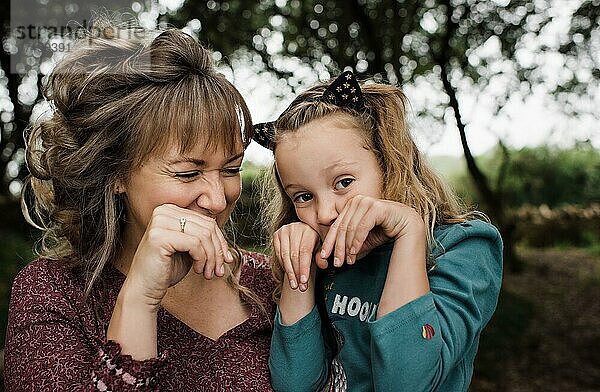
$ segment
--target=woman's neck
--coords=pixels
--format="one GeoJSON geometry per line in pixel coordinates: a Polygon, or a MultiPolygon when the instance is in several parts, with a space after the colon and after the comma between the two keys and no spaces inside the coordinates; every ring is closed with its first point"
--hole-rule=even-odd
{"type": "Polygon", "coordinates": [[[143,233],[137,233],[137,232],[131,223],[126,222],[124,226],[120,244],[119,245],[116,252],[116,256],[112,263],[114,267],[125,275],[127,275],[129,270],[138,246],[143,236],[143,233]]]}

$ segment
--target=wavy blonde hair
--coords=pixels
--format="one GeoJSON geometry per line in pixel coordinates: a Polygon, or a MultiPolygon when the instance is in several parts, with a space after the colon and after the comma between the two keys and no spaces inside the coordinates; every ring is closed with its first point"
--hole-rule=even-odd
{"type": "MultiPolygon", "coordinates": [[[[382,173],[383,198],[403,203],[415,209],[423,219],[428,229],[426,233],[427,241],[430,251],[436,246],[432,230],[438,225],[457,223],[476,217],[487,219],[483,214],[475,211],[468,211],[451,190],[429,166],[413,140],[408,127],[406,117],[408,101],[403,92],[395,86],[374,83],[360,85],[367,109],[364,113],[319,100],[329,83],[311,88],[297,97],[290,106],[275,122],[274,152],[277,147],[277,142],[285,135],[294,132],[307,123],[330,115],[339,115],[348,127],[358,129],[362,134],[366,147],[375,154],[382,173]]],[[[263,187],[263,201],[266,207],[265,222],[268,226],[271,237],[275,231],[284,225],[298,220],[293,203],[284,191],[274,164],[263,187]]],[[[273,273],[280,289],[283,276],[279,263],[273,263],[273,273]]],[[[433,261],[429,257],[428,264],[433,266],[433,261]]]]}
{"type": "MultiPolygon", "coordinates": [[[[152,31],[136,27],[121,28],[104,19],[95,22],[89,34],[77,40],[71,52],[56,65],[42,93],[54,108],[51,118],[32,124],[26,137],[26,156],[30,175],[27,179],[22,198],[23,213],[28,221],[44,231],[37,252],[42,257],[60,260],[84,275],[87,296],[107,264],[112,262],[120,245],[124,220],[127,215],[126,202],[115,191],[117,184],[125,180],[153,154],[159,153],[176,140],[181,152],[186,152],[199,142],[205,143],[208,152],[220,145],[230,154],[241,144],[246,148],[252,136],[252,121],[247,105],[238,91],[224,76],[215,70],[211,53],[188,35],[178,30],[152,31]]],[[[228,274],[228,283],[260,304],[258,297],[233,278],[241,266],[241,253],[231,240],[236,259],[228,274]]]]}

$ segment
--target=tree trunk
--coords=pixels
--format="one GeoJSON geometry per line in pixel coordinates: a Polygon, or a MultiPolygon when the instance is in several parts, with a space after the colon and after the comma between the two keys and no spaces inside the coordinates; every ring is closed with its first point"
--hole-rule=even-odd
{"type": "Polygon", "coordinates": [[[449,97],[450,103],[454,113],[469,174],[483,202],[486,206],[487,213],[498,227],[504,243],[504,263],[508,270],[515,273],[521,271],[523,266],[515,251],[515,222],[507,216],[504,204],[499,192],[495,192],[490,188],[488,179],[484,173],[480,170],[470,150],[466,136],[465,125],[462,119],[455,89],[450,82],[446,64],[440,64],[441,68],[441,75],[444,88],[449,97]]]}

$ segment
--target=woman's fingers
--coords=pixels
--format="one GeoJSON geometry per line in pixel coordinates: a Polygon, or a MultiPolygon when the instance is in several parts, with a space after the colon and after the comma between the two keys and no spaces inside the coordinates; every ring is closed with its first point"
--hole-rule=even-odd
{"type": "MultiPolygon", "coordinates": [[[[203,215],[195,211],[184,209],[174,205],[169,205],[169,211],[176,219],[178,228],[180,232],[182,227],[180,223],[181,218],[185,218],[185,223],[183,226],[183,232],[190,235],[195,236],[198,240],[198,244],[202,249],[204,254],[203,267],[201,272],[206,279],[212,279],[213,276],[223,276],[225,271],[224,263],[234,261],[222,232],[214,218],[203,215]]],[[[199,266],[197,262],[194,269],[196,273],[199,266]]]]}
{"type": "Polygon", "coordinates": [[[205,217],[205,219],[210,219],[213,226],[213,243],[215,247],[217,255],[214,272],[217,276],[221,277],[224,276],[225,270],[224,263],[229,263],[233,262],[233,257],[230,251],[229,252],[228,244],[224,236],[215,219],[205,217]]]}

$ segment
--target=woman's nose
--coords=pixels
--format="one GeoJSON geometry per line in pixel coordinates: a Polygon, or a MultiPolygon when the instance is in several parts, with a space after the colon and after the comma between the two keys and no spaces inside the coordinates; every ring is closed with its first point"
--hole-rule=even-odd
{"type": "Polygon", "coordinates": [[[216,171],[211,173],[205,173],[199,195],[198,196],[196,202],[199,207],[206,210],[209,215],[213,216],[217,215],[225,210],[227,206],[227,204],[223,182],[219,172],[216,171]]]}

